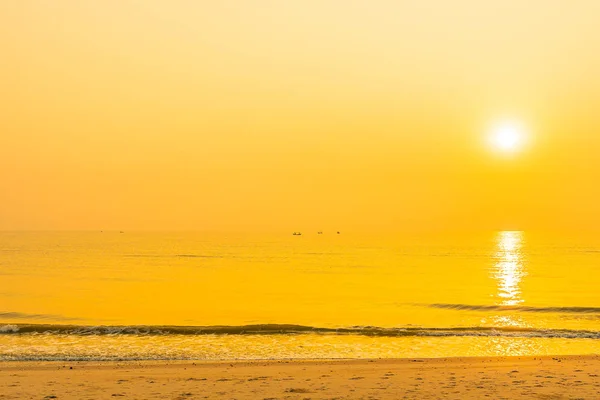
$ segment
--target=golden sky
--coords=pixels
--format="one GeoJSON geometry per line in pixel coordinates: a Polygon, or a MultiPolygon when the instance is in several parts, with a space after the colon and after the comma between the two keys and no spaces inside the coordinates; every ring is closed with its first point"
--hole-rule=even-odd
{"type": "Polygon", "coordinates": [[[21,0],[0,2],[0,229],[171,229],[259,231],[330,230],[592,229],[600,225],[600,1],[514,0],[490,1],[471,0],[369,1],[332,0],[306,1],[21,0]],[[525,147],[513,154],[501,154],[488,146],[489,127],[506,120],[519,121],[527,134],[525,147]]]}

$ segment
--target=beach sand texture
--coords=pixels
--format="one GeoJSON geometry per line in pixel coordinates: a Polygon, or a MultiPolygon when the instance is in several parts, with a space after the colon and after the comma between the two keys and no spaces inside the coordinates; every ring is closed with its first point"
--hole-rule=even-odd
{"type": "Polygon", "coordinates": [[[600,399],[600,356],[558,356],[554,357],[523,357],[373,360],[311,361],[159,362],[96,363],[86,362],[0,362],[0,399],[228,399],[484,399],[600,399]]]}

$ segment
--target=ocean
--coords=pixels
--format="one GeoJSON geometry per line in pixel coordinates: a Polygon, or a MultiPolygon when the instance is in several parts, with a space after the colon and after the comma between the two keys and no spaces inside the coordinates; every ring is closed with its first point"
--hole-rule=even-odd
{"type": "Polygon", "coordinates": [[[248,234],[125,232],[0,232],[0,360],[180,360],[360,358],[600,354],[600,235],[550,235],[514,231],[459,234],[363,234],[314,231],[301,234],[248,234]]]}

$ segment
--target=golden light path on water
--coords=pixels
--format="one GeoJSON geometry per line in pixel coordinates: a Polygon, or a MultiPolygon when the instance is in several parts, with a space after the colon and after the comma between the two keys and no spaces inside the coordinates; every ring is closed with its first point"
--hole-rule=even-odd
{"type": "MultiPolygon", "coordinates": [[[[492,269],[492,276],[497,282],[497,292],[494,296],[496,297],[497,305],[506,306],[516,306],[524,303],[521,290],[521,281],[527,274],[525,267],[521,250],[523,245],[523,233],[518,231],[503,231],[498,233],[497,242],[497,250],[494,258],[495,264],[492,269]]],[[[506,315],[498,315],[493,318],[495,324],[499,326],[523,326],[525,325],[522,319],[516,316],[506,315]]]]}

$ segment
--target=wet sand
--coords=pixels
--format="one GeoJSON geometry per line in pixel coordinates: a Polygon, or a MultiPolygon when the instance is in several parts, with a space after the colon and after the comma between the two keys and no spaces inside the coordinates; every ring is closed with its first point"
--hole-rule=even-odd
{"type": "Polygon", "coordinates": [[[0,362],[0,399],[253,399],[468,399],[600,399],[600,356],[559,356],[555,357],[525,357],[369,360],[309,361],[160,362],[0,362]]]}

